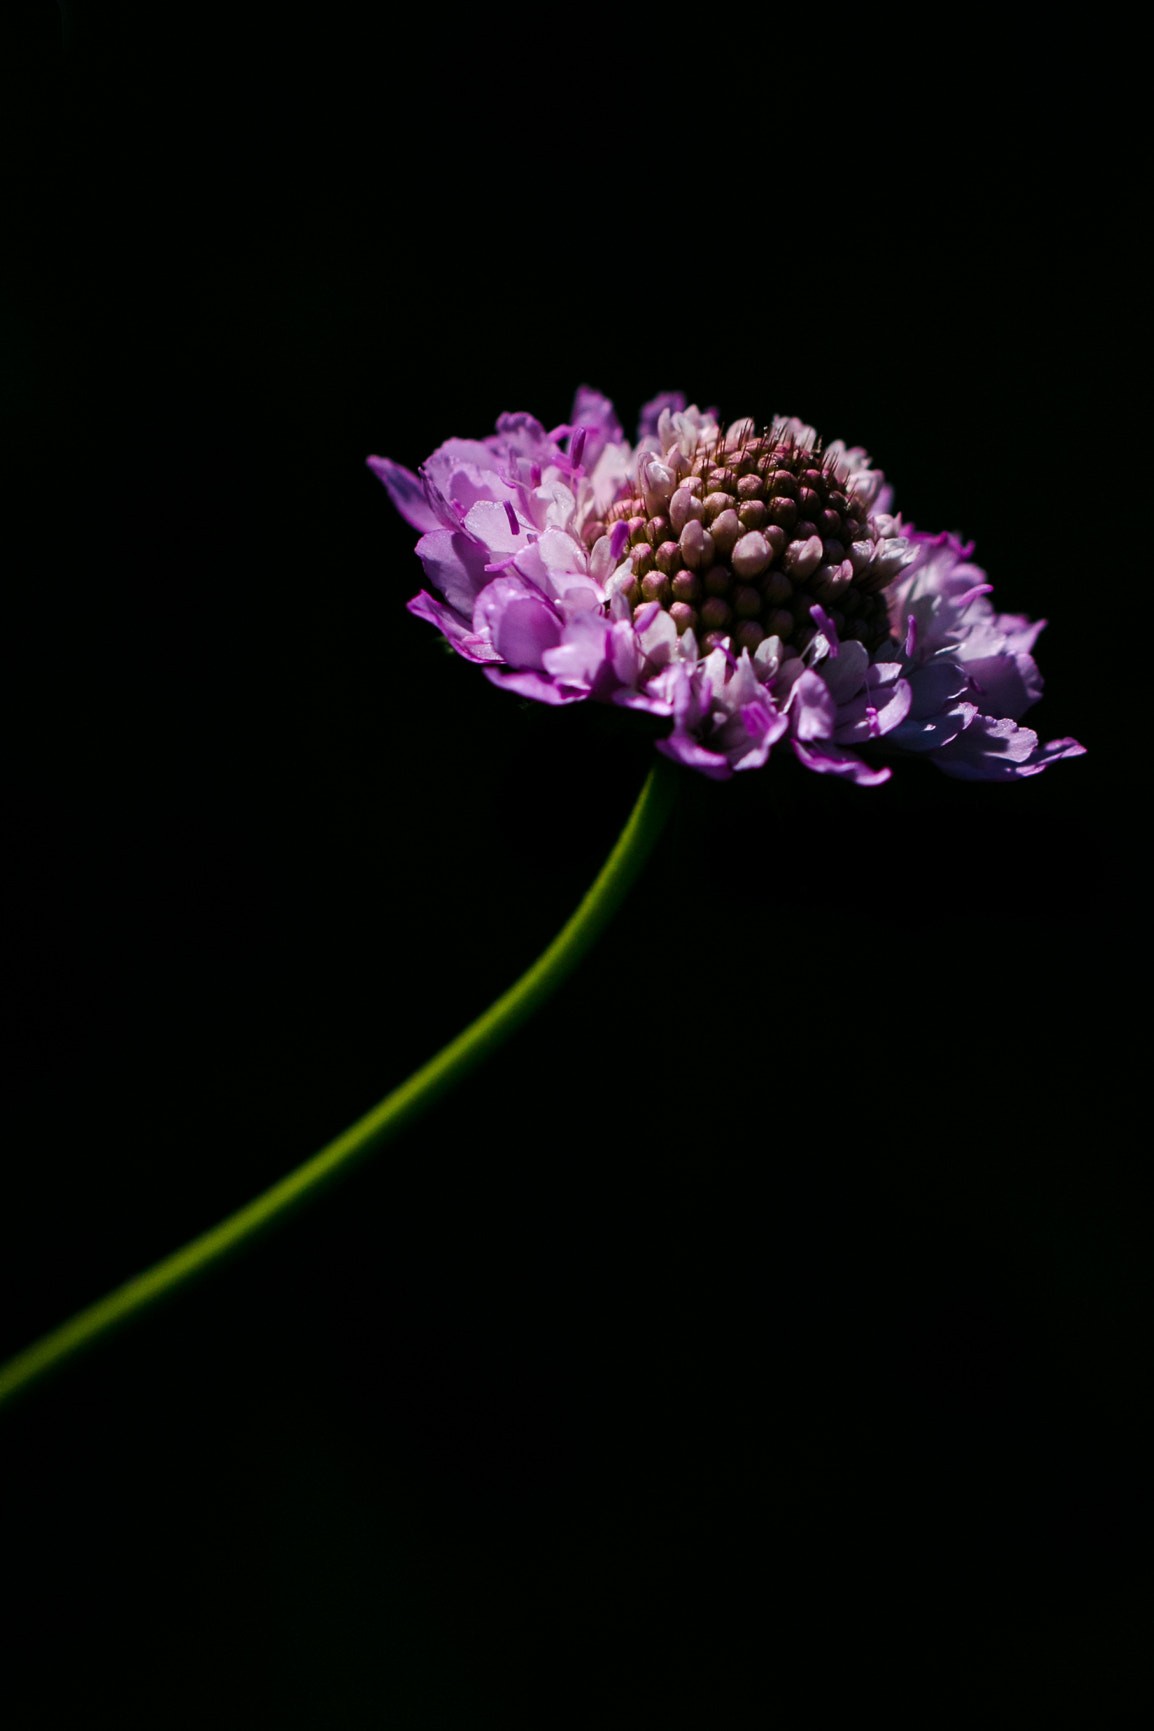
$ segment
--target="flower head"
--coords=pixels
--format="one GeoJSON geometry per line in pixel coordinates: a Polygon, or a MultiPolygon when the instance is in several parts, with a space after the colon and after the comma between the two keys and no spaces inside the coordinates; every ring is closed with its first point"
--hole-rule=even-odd
{"type": "Polygon", "coordinates": [[[606,701],[670,718],[670,732],[657,744],[667,755],[718,779],[765,764],[772,751],[790,749],[808,768],[874,786],[889,778],[889,767],[862,758],[860,748],[923,752],[954,776],[991,780],[1030,774],[1085,749],[1069,738],[1043,745],[1018,719],[1042,691],[1031,649],[1043,623],[993,612],[986,580],[956,536],[921,534],[891,514],[892,492],[863,449],[821,443],[812,427],[782,416],[759,433],[749,419],[727,426],[670,392],[643,409],[636,447],[625,441],[611,402],[585,387],[577,393],[571,421],[548,432],[528,414],[504,415],[484,441],[449,439],[414,474],[387,459],[369,458],[401,514],[421,535],[416,548],[430,586],[408,604],[495,683],[542,702],[606,701]]]}

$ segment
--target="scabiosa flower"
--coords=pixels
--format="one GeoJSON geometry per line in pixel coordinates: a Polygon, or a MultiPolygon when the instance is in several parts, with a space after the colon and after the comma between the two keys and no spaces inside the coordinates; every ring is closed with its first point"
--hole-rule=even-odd
{"type": "Polygon", "coordinates": [[[806,767],[872,786],[889,779],[888,765],[865,761],[860,748],[922,752],[952,775],[988,780],[1031,774],[1084,748],[1068,738],[1042,745],[1018,719],[1042,691],[1031,649],[1043,623],[993,612],[986,580],[956,536],[920,534],[891,513],[892,492],[863,449],[821,444],[812,426],[781,416],[759,434],[750,419],[725,426],[672,392],[645,405],[635,448],[625,441],[611,402],[589,388],[577,392],[571,421],[548,432],[528,414],[504,415],[484,441],[447,440],[415,475],[389,459],[369,458],[402,516],[422,534],[416,548],[430,586],[408,604],[495,683],[542,702],[606,701],[670,718],[659,751],[716,779],[765,765],[772,751],[790,749],[806,767]]]}

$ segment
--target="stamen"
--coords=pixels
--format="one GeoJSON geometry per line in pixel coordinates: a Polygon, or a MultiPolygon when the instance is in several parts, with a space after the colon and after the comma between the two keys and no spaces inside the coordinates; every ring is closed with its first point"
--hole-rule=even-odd
{"type": "Polygon", "coordinates": [[[832,659],[838,658],[840,647],[838,633],[833,621],[820,604],[813,604],[809,610],[811,617],[825,638],[829,648],[829,654],[832,659]]]}
{"type": "Polygon", "coordinates": [[[991,584],[979,584],[974,586],[962,595],[955,604],[959,610],[967,607],[980,595],[991,592],[993,587],[991,584]]]}

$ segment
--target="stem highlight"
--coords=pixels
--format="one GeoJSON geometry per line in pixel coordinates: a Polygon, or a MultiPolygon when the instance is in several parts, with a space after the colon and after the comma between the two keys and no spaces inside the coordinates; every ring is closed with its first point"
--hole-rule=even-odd
{"type": "Polygon", "coordinates": [[[560,933],[514,985],[441,1050],[349,1128],[267,1190],[216,1225],[59,1325],[0,1366],[0,1406],[55,1367],[251,1239],[254,1235],[316,1193],[322,1185],[394,1136],[440,1093],[446,1091],[493,1051],[558,988],[593,946],[644,866],[671,809],[676,777],[675,765],[658,755],[625,826],[594,883],[560,933]]]}

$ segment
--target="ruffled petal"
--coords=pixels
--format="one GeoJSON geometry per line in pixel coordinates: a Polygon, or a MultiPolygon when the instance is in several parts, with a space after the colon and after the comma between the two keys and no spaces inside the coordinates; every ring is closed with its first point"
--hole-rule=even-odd
{"type": "Polygon", "coordinates": [[[920,718],[908,717],[887,736],[887,743],[907,750],[925,752],[936,751],[953,740],[970,725],[978,712],[975,705],[962,702],[931,716],[920,718]]]}
{"type": "Polygon", "coordinates": [[[483,671],[493,684],[529,699],[556,706],[584,700],[589,696],[588,691],[560,685],[549,676],[531,669],[514,670],[486,665],[483,671]]]}
{"type": "Polygon", "coordinates": [[[581,428],[586,433],[580,462],[588,472],[596,466],[607,444],[621,444],[623,433],[612,402],[592,387],[582,385],[576,392],[570,421],[574,429],[581,428]]]}
{"type": "Polygon", "coordinates": [[[558,645],[562,634],[562,621],[556,608],[519,576],[506,573],[497,576],[478,597],[473,614],[473,630],[481,634],[487,630],[500,657],[511,667],[543,669],[543,652],[558,645]]]}
{"type": "Polygon", "coordinates": [[[803,741],[812,741],[831,738],[836,723],[837,710],[832,696],[824,680],[815,672],[807,670],[795,683],[790,694],[790,713],[793,731],[796,738],[803,741]]]}
{"type": "Polygon", "coordinates": [[[1001,781],[1037,774],[1061,758],[1084,755],[1085,748],[1073,739],[1061,738],[1040,746],[1036,733],[1008,718],[997,719],[978,713],[965,731],[935,753],[934,760],[944,772],[956,778],[968,780],[1001,781]]]}
{"type": "Polygon", "coordinates": [[[993,717],[1008,717],[1017,721],[1042,694],[1042,681],[1032,656],[1027,653],[1016,655],[1005,653],[977,659],[968,659],[963,663],[970,682],[970,694],[980,712],[993,717]]]}
{"type": "Polygon", "coordinates": [[[891,771],[888,767],[872,768],[854,754],[824,742],[805,743],[795,737],[792,742],[794,752],[805,767],[819,773],[831,774],[851,780],[860,786],[870,787],[881,785],[890,778],[891,771]]]}
{"type": "Polygon", "coordinates": [[[423,533],[437,529],[440,525],[437,516],[428,503],[421,480],[409,470],[387,458],[371,456],[366,459],[367,465],[386,486],[392,503],[406,522],[423,533]]]}
{"type": "Polygon", "coordinates": [[[601,699],[608,698],[620,682],[617,676],[614,657],[614,625],[599,612],[586,611],[575,614],[565,625],[560,644],[543,651],[542,660],[545,671],[560,683],[601,699]]]}
{"type": "Polygon", "coordinates": [[[717,780],[729,779],[733,772],[725,755],[711,750],[697,742],[691,735],[676,732],[668,737],[656,742],[657,749],[670,758],[717,780]]]}
{"type": "Polygon", "coordinates": [[[486,571],[487,553],[465,530],[438,529],[422,537],[416,549],[430,585],[439,591],[454,609],[471,619],[476,598],[491,578],[486,571]]]}
{"type": "Polygon", "coordinates": [[[833,739],[840,744],[864,744],[889,734],[900,725],[909,712],[912,694],[909,684],[904,678],[893,677],[898,671],[896,666],[887,669],[891,677],[882,677],[882,667],[875,665],[869,669],[867,688],[838,710],[833,739]]]}

